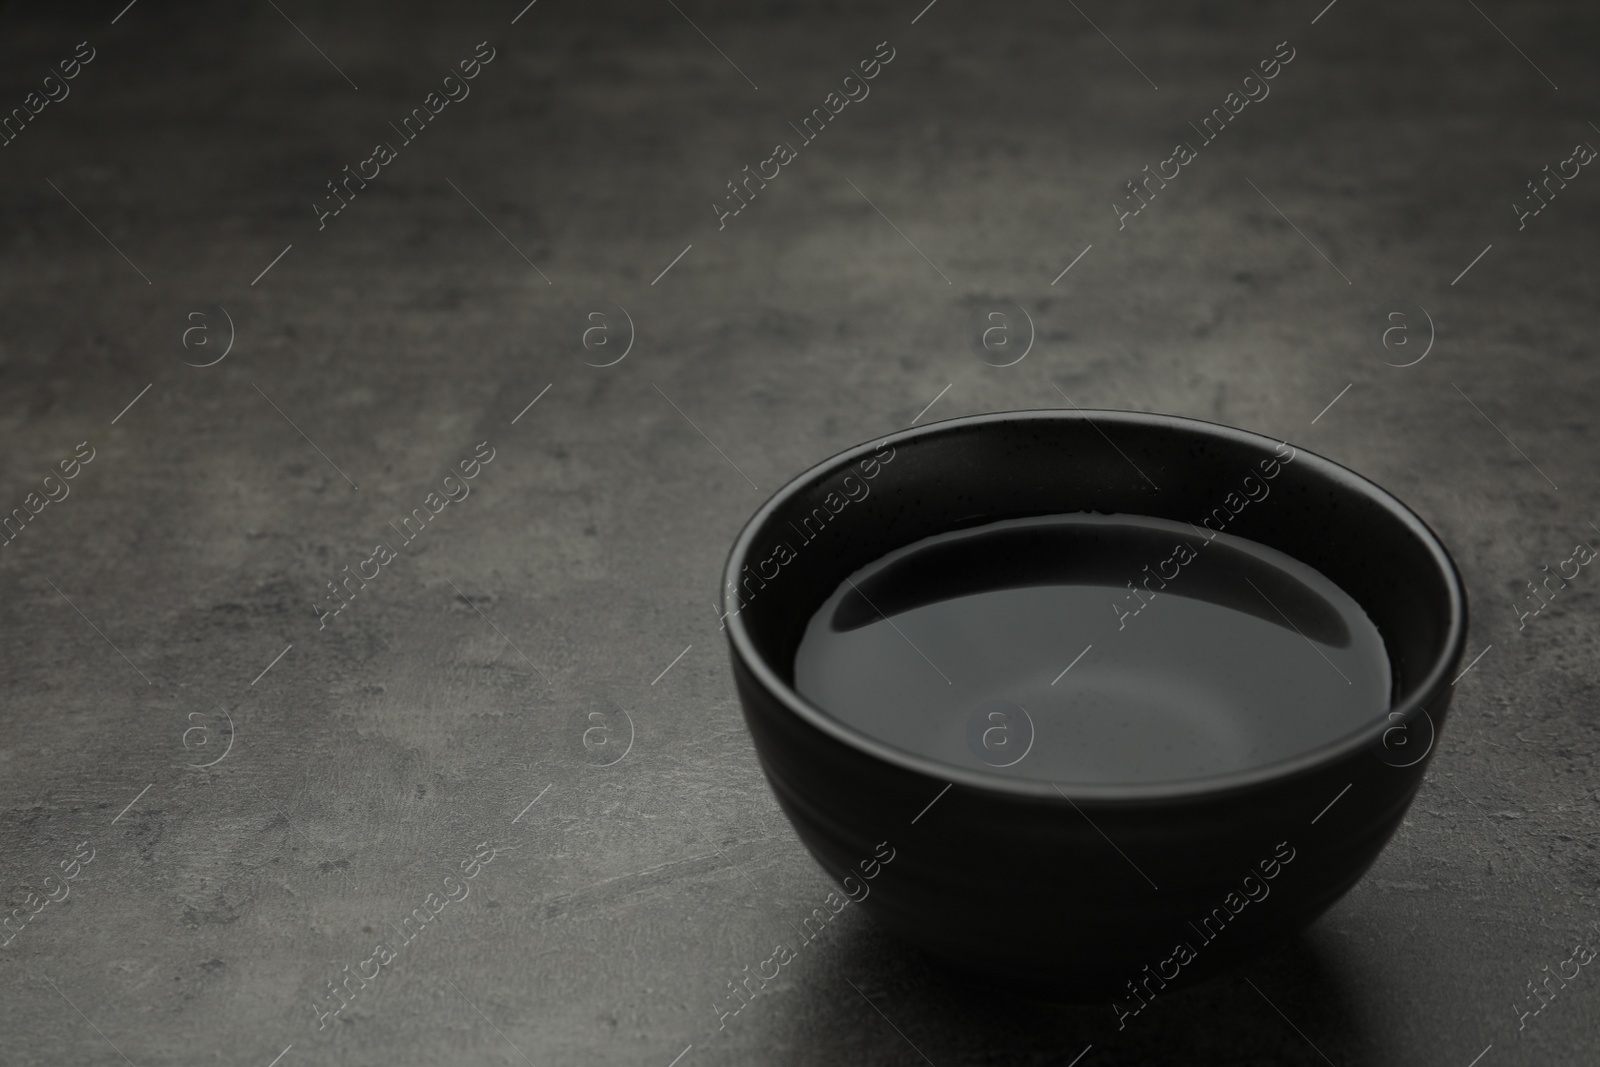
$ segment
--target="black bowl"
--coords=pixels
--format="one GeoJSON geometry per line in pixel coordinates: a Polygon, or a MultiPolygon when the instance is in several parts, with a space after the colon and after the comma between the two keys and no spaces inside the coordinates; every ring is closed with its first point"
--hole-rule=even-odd
{"type": "Polygon", "coordinates": [[[801,697],[793,687],[795,653],[810,618],[847,575],[894,550],[943,532],[1010,518],[1091,510],[1198,522],[1282,447],[1269,437],[1194,420],[1129,412],[1049,410],[985,414],[909,429],[837,455],[792,480],[757,511],[733,545],[725,575],[722,606],[737,689],[760,762],[782,807],[816,860],[880,923],[936,956],[1008,981],[1082,999],[1110,995],[1130,1014],[1159,991],[1229,965],[1309,924],[1362,876],[1400,822],[1426,769],[1465,643],[1468,609],[1460,577],[1446,549],[1419,518],[1386,491],[1329,460],[1302,451],[1280,467],[1270,501],[1241,510],[1227,531],[1286,553],[1319,571],[1354,598],[1384,637],[1394,681],[1391,709],[1344,737],[1272,764],[1192,781],[1118,785],[1031,781],[942,763],[892,747],[846,725],[801,697]]]}

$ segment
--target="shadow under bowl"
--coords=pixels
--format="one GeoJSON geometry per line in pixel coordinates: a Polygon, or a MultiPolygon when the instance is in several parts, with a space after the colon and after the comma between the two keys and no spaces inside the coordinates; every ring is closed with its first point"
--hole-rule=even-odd
{"type": "Polygon", "coordinates": [[[1270,437],[1199,421],[1144,413],[1051,410],[980,414],[901,431],[830,458],[789,482],[757,511],[732,546],[721,603],[737,690],[761,765],[783,810],[814,857],[880,924],[937,957],[1000,979],[1075,998],[1134,997],[1206,976],[1304,928],[1361,878],[1397,827],[1423,777],[1464,647],[1468,608],[1459,574],[1443,545],[1420,519],[1385,490],[1327,459],[1300,450],[1280,466],[1268,498],[1237,512],[1226,530],[1312,566],[1356,600],[1384,639],[1393,680],[1391,706],[1345,736],[1265,765],[1187,781],[1118,784],[1035,781],[938,761],[878,741],[807,701],[794,688],[794,658],[811,617],[849,575],[893,551],[931,536],[1006,519],[1089,511],[1199,522],[1284,449],[1270,437]]]}

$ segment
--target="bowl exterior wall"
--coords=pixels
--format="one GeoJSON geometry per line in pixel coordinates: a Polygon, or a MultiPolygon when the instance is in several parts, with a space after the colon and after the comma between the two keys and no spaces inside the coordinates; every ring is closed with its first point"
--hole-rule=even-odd
{"type": "MultiPolygon", "coordinates": [[[[1362,749],[1335,763],[1288,778],[1186,803],[1132,804],[1013,796],[956,785],[880,761],[819,730],[773,699],[736,659],[734,672],[746,722],[778,802],[813,856],[878,922],[929,953],[997,978],[1087,998],[1130,999],[1127,982],[1159,988],[1204,977],[1307,925],[1363,876],[1399,824],[1426,770],[1428,757],[1401,767],[1389,750],[1362,749]],[[885,842],[894,853],[892,863],[875,864],[885,842]],[[1194,956],[1179,967],[1180,943],[1194,956]]],[[[1442,694],[1432,714],[1435,729],[1442,726],[1449,694],[1442,694]]]]}

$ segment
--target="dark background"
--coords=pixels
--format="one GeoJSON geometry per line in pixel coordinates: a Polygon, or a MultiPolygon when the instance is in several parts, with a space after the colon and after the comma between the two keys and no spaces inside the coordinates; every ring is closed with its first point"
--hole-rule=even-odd
{"type": "Polygon", "coordinates": [[[0,6],[0,109],[10,111],[85,39],[98,54],[0,157],[0,510],[17,506],[84,440],[95,459],[0,554],[0,886],[15,909],[85,840],[96,858],[0,952],[0,1064],[610,1063],[799,1063],[1070,1064],[1259,1064],[1558,1064],[1596,1063],[1600,977],[1590,966],[1518,1033],[1524,988],[1600,933],[1596,855],[1596,573],[1587,569],[1520,631],[1513,599],[1596,531],[1594,250],[1600,180],[1588,167],[1521,231],[1510,205],[1582,140],[1599,146],[1595,10],[1578,4],[1442,3],[934,4],[572,3],[494,4],[117,3],[0,6]],[[770,797],[732,692],[714,605],[726,546],[764,496],[822,456],[920,420],[1065,403],[1193,415],[1281,437],[1366,473],[1415,507],[1455,552],[1474,603],[1470,669],[1409,818],[1367,878],[1305,935],[1233,974],[1163,997],[1119,1034],[1108,1005],[1056,1006],[940,972],[850,910],[722,1031],[713,1005],[831,890],[770,797]],[[1284,39],[1297,51],[1271,88],[1121,231],[1111,205],[1284,39]],[[885,39],[894,62],[724,230],[709,205],[885,39]],[[324,1031],[312,1004],[485,841],[506,851],[324,1031]],[[483,40],[497,58],[321,232],[312,204],[483,40]],[[496,458],[324,631],[311,606],[485,439],[496,458]],[[973,318],[1012,302],[1031,315],[1034,345],[1013,367],[977,347],[973,318]]]}

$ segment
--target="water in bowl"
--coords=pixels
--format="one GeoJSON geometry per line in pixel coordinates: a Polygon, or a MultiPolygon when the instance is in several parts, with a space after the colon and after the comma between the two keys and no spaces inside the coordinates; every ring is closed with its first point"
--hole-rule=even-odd
{"type": "Polygon", "coordinates": [[[898,749],[947,763],[1024,778],[1065,783],[1159,783],[1201,778],[1263,766],[1331,742],[1383,717],[1391,696],[1390,664],[1381,635],[1354,600],[1317,571],[1273,549],[1242,538],[1145,516],[1076,514],[999,522],[935,536],[889,554],[847,578],[812,617],[794,659],[794,682],[799,694],[843,722],[898,749]]]}

